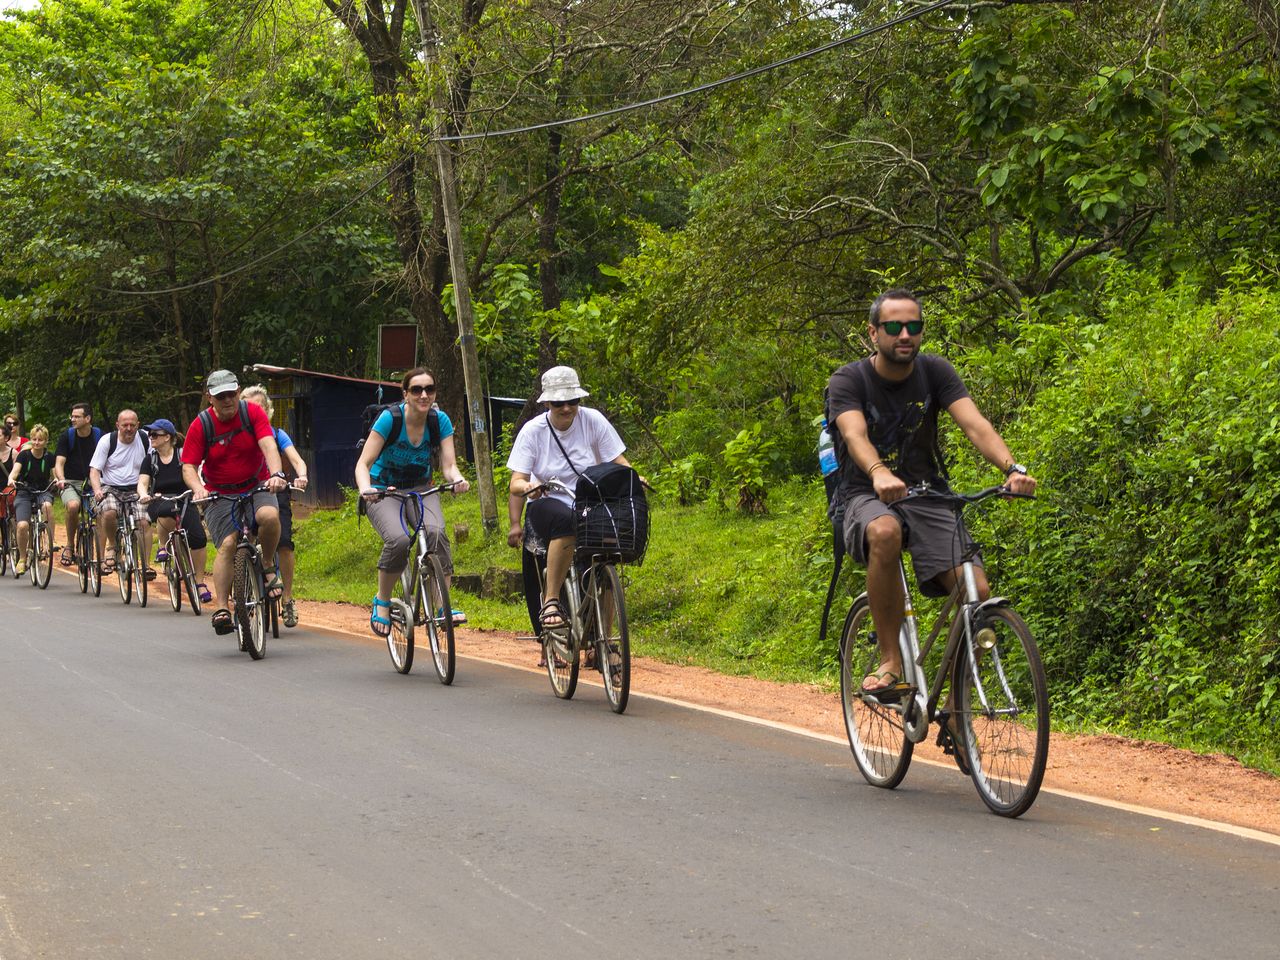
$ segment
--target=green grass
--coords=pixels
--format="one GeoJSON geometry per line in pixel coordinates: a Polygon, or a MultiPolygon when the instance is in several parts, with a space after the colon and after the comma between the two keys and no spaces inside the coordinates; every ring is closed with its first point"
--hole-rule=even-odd
{"type": "MultiPolygon", "coordinates": [[[[774,490],[770,516],[745,518],[708,504],[680,507],[655,499],[651,542],[643,564],[626,568],[628,613],[635,653],[677,663],[696,664],[726,673],[835,685],[837,678],[833,639],[823,651],[817,645],[818,621],[830,567],[829,534],[824,515],[825,503],[820,484],[796,482],[774,490]]],[[[354,501],[294,523],[299,560],[298,597],[367,604],[374,590],[376,558],[382,543],[366,519],[357,524],[354,501]]],[[[520,552],[507,546],[505,508],[496,534],[484,537],[477,497],[471,495],[443,501],[446,523],[452,534],[454,524],[466,524],[471,532],[466,542],[453,545],[456,573],[482,573],[493,565],[519,570],[520,552]]],[[[487,600],[455,589],[454,604],[467,612],[471,626],[528,632],[529,625],[523,600],[487,600]]],[[[848,600],[836,604],[837,625],[848,600]]]]}

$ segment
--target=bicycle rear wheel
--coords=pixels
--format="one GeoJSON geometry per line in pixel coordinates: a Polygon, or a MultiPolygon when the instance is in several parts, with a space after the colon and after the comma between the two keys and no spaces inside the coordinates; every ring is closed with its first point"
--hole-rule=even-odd
{"type": "Polygon", "coordinates": [[[440,681],[447,686],[454,680],[456,661],[453,619],[448,585],[438,558],[430,555],[420,572],[420,615],[426,628],[434,667],[440,681]]]}
{"type": "Polygon", "coordinates": [[[597,563],[589,571],[585,594],[590,605],[592,638],[597,650],[597,665],[601,672],[606,694],[613,712],[620,714],[625,711],[629,699],[630,665],[629,636],[621,578],[612,564],[597,563]]]}
{"type": "Polygon", "coordinates": [[[42,589],[47,589],[52,574],[54,553],[52,525],[42,519],[38,520],[33,516],[32,528],[33,536],[32,550],[33,576],[35,584],[42,589]]]}
{"type": "Polygon", "coordinates": [[[1010,608],[997,607],[984,612],[985,624],[995,632],[995,645],[990,649],[977,649],[977,664],[966,650],[958,659],[953,688],[956,722],[971,769],[970,774],[982,799],[995,814],[1017,818],[1029,808],[1038,794],[1047,762],[1049,739],[1049,709],[1046,679],[1038,650],[1025,622],[1010,608]]]}
{"type": "Polygon", "coordinates": [[[246,650],[253,660],[260,660],[265,656],[266,636],[265,607],[261,574],[249,557],[250,548],[237,548],[234,564],[234,589],[236,606],[235,617],[242,648],[246,650]]]}
{"type": "Polygon", "coordinates": [[[134,584],[134,590],[141,608],[146,608],[148,595],[146,573],[146,566],[147,556],[144,546],[143,532],[135,527],[131,539],[131,551],[133,555],[132,570],[131,576],[134,584]]]}
{"type": "Polygon", "coordinates": [[[163,565],[163,569],[172,610],[176,613],[180,612],[182,604],[183,580],[180,564],[175,554],[178,548],[175,541],[170,542],[166,551],[166,558],[163,565]]]}
{"type": "Polygon", "coordinates": [[[870,784],[888,789],[896,787],[906,774],[915,747],[907,735],[903,725],[902,705],[882,703],[873,697],[864,697],[861,692],[863,679],[878,668],[880,661],[878,641],[873,626],[866,594],[856,599],[846,619],[840,647],[842,708],[849,744],[858,769],[870,784]]]}

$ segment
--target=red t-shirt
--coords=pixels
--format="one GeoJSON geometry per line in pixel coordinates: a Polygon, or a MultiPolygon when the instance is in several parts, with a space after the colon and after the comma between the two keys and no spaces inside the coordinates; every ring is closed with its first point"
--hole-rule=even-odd
{"type": "Polygon", "coordinates": [[[258,441],[264,438],[274,438],[272,427],[265,411],[255,403],[246,403],[253,433],[244,430],[238,409],[228,422],[221,421],[210,406],[209,412],[214,424],[214,437],[210,449],[206,450],[203,427],[198,416],[187,429],[181,455],[182,463],[198,466],[203,463],[202,473],[205,487],[214,493],[243,493],[249,488],[268,479],[269,471],[258,441]]]}

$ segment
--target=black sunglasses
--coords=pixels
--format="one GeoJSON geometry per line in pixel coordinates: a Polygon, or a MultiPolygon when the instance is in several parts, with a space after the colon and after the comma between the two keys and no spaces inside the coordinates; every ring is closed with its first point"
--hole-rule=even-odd
{"type": "Polygon", "coordinates": [[[549,405],[554,408],[571,407],[578,407],[580,403],[579,399],[575,398],[570,400],[553,401],[549,401],[549,405]]]}
{"type": "Polygon", "coordinates": [[[922,332],[924,324],[922,320],[904,321],[886,321],[879,324],[886,332],[892,336],[899,336],[904,326],[905,326],[909,335],[914,336],[918,335],[922,332]]]}
{"type": "Polygon", "coordinates": [[[413,396],[420,396],[434,394],[437,389],[435,384],[429,385],[412,385],[408,387],[408,393],[413,396]]]}

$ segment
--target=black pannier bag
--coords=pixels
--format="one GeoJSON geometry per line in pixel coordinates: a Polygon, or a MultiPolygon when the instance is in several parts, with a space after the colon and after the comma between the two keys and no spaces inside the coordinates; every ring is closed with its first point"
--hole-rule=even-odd
{"type": "Polygon", "coordinates": [[[577,553],[581,559],[596,554],[615,556],[628,563],[640,563],[646,548],[649,532],[647,500],[638,473],[631,467],[610,462],[588,468],[581,472],[576,485],[574,509],[577,553]]]}

